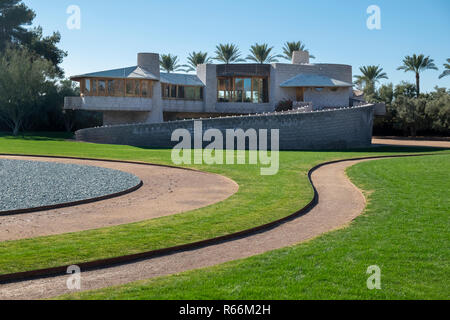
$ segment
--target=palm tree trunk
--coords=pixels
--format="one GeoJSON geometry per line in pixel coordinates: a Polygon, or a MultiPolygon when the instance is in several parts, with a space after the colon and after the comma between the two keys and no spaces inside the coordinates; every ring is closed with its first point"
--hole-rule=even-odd
{"type": "Polygon", "coordinates": [[[419,97],[420,93],[420,76],[418,72],[416,74],[416,83],[417,97],[419,97]]]}

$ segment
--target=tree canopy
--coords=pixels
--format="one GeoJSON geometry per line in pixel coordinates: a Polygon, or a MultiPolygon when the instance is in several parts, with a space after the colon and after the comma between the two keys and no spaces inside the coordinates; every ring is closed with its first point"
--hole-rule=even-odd
{"type": "Polygon", "coordinates": [[[0,0],[0,53],[4,52],[9,47],[25,48],[42,58],[49,60],[56,68],[58,76],[62,77],[64,73],[59,65],[68,54],[57,47],[61,37],[59,32],[55,32],[50,36],[43,36],[43,32],[41,27],[30,28],[35,17],[34,11],[26,6],[21,0],[0,0]]]}

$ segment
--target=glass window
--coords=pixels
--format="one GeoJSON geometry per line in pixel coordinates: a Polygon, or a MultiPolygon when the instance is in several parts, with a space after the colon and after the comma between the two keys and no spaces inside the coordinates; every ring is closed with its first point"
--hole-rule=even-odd
{"type": "Polygon", "coordinates": [[[185,97],[185,93],[184,95],[185,89],[185,87],[183,86],[178,86],[178,91],[177,98],[180,99],[184,99],[185,97]]]}
{"type": "Polygon", "coordinates": [[[92,92],[91,90],[92,95],[97,95],[97,80],[92,80],[92,92]]]}
{"type": "Polygon", "coordinates": [[[173,85],[171,85],[170,88],[170,97],[173,98],[177,98],[177,86],[173,85]]]}
{"type": "Polygon", "coordinates": [[[142,81],[141,82],[141,93],[142,97],[149,97],[149,81],[145,80],[144,80],[142,81]]]}
{"type": "Polygon", "coordinates": [[[236,78],[234,83],[235,87],[233,99],[233,101],[237,102],[241,102],[243,101],[244,93],[244,79],[242,78],[236,78]]]}
{"type": "Polygon", "coordinates": [[[251,103],[252,101],[252,80],[251,78],[247,78],[245,79],[244,80],[244,91],[243,102],[247,103],[251,103]]]}
{"type": "Polygon", "coordinates": [[[126,80],[126,95],[129,96],[134,96],[134,81],[132,80],[126,80]]]}
{"type": "Polygon", "coordinates": [[[107,95],[110,96],[115,96],[115,82],[117,81],[113,80],[108,80],[108,82],[107,89],[108,87],[107,95]]]}
{"type": "Polygon", "coordinates": [[[85,85],[84,94],[86,95],[90,95],[91,93],[91,81],[90,79],[86,79],[85,81],[85,85]]]}
{"type": "Polygon", "coordinates": [[[221,102],[230,102],[232,96],[231,91],[232,91],[231,86],[231,81],[229,78],[225,79],[224,80],[223,78],[218,80],[218,101],[221,102]]]}
{"type": "Polygon", "coordinates": [[[140,80],[134,80],[134,89],[135,87],[134,94],[137,97],[141,96],[140,95],[140,80]]]}
{"type": "Polygon", "coordinates": [[[252,97],[252,102],[255,103],[262,103],[263,101],[262,97],[263,87],[263,83],[262,78],[253,78],[252,97]]]}
{"type": "Polygon", "coordinates": [[[194,87],[185,87],[185,99],[190,100],[195,100],[195,92],[194,87]]]}
{"type": "Polygon", "coordinates": [[[124,86],[125,80],[116,80],[115,83],[115,92],[116,96],[124,96],[124,86]]]}
{"type": "MultiPolygon", "coordinates": [[[[269,102],[269,79],[261,77],[230,77],[228,78],[218,78],[217,95],[218,102],[229,102],[231,101],[241,103],[265,103],[269,102]]],[[[202,95],[201,90],[199,95],[202,95]]]]}
{"type": "Polygon", "coordinates": [[[106,81],[104,80],[99,80],[97,81],[98,89],[98,95],[103,96],[106,94],[106,81]]]}

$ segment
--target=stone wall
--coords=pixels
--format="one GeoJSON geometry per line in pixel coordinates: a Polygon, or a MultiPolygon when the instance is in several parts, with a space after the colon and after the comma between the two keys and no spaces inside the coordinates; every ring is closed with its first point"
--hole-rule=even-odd
{"type": "MultiPolygon", "coordinates": [[[[203,130],[218,129],[224,133],[227,129],[280,129],[280,150],[320,150],[343,149],[367,147],[371,145],[374,111],[373,104],[359,107],[307,113],[298,113],[292,112],[261,115],[231,117],[202,120],[203,130]]],[[[171,141],[172,132],[177,129],[186,129],[193,133],[194,120],[178,121],[154,124],[144,124],[126,125],[84,129],[76,132],[76,140],[97,143],[128,145],[156,148],[171,148],[178,143],[171,141]]]]}

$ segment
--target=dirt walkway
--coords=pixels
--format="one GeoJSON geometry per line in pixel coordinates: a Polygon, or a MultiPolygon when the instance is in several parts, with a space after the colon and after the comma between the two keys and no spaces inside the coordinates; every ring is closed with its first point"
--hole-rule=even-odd
{"type": "MultiPolygon", "coordinates": [[[[365,199],[361,192],[348,180],[344,173],[347,168],[361,161],[349,161],[322,167],[314,173],[312,177],[320,196],[319,204],[306,215],[293,220],[268,231],[244,238],[226,242],[194,250],[177,253],[170,255],[114,267],[82,273],[82,290],[98,289],[127,283],[138,280],[145,279],[211,266],[230,261],[248,257],[284,247],[294,245],[318,236],[326,232],[346,226],[355,218],[362,213],[365,207],[365,199]]],[[[63,294],[69,292],[66,287],[67,276],[54,277],[4,285],[0,286],[0,299],[33,299],[46,298],[63,294]]]]}
{"type": "Polygon", "coordinates": [[[155,166],[111,162],[45,158],[0,156],[0,158],[6,159],[29,160],[81,164],[115,169],[131,173],[140,178],[144,183],[143,187],[132,193],[112,199],[73,207],[12,216],[0,216],[0,241],[14,240],[74,232],[137,222],[184,212],[207,206],[224,200],[238,191],[238,185],[233,181],[223,176],[207,173],[155,166]]]}
{"type": "Polygon", "coordinates": [[[450,148],[450,141],[442,141],[420,140],[398,139],[392,138],[374,138],[373,140],[373,144],[376,145],[382,145],[405,146],[418,146],[431,147],[446,148],[450,148]]]}

